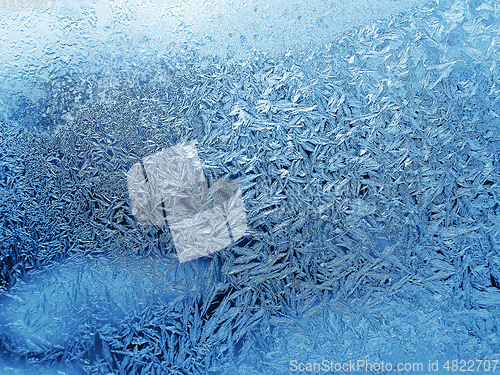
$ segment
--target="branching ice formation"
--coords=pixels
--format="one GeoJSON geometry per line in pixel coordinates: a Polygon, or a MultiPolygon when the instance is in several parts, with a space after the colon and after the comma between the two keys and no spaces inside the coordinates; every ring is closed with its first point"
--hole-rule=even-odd
{"type": "MultiPolygon", "coordinates": [[[[139,312],[105,323],[93,320],[95,309],[87,309],[75,317],[81,324],[65,345],[39,349],[27,348],[13,335],[1,330],[0,347],[5,354],[44,364],[70,362],[90,373],[184,374],[287,373],[290,360],[380,358],[382,347],[392,360],[427,355],[443,358],[474,357],[499,358],[500,262],[500,138],[499,3],[494,1],[454,1],[395,17],[348,33],[326,48],[306,56],[286,56],[278,61],[261,56],[253,62],[185,59],[169,65],[152,62],[148,68],[108,79],[67,73],[54,78],[55,101],[67,122],[53,114],[57,128],[45,119],[49,132],[36,131],[20,118],[8,118],[0,123],[0,286],[3,300],[27,274],[74,257],[166,259],[189,279],[188,266],[177,264],[168,227],[141,227],[133,218],[124,174],[141,159],[178,143],[197,140],[207,178],[233,178],[241,185],[250,229],[242,241],[207,257],[208,266],[199,274],[201,287],[181,288],[174,298],[154,298],[139,312]]],[[[172,278],[173,288],[185,278],[172,278]]]]}

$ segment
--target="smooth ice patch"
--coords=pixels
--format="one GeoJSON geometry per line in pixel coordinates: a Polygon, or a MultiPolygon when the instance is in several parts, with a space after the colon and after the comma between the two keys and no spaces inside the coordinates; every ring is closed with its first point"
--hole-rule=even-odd
{"type": "Polygon", "coordinates": [[[38,353],[57,345],[66,345],[78,328],[89,319],[102,324],[114,324],[127,317],[138,314],[151,303],[165,303],[182,294],[195,291],[201,286],[200,278],[207,263],[202,261],[191,262],[180,268],[177,262],[166,259],[112,259],[107,258],[85,259],[70,259],[52,269],[34,274],[19,282],[7,293],[0,296],[0,323],[1,329],[30,352],[38,353]]]}

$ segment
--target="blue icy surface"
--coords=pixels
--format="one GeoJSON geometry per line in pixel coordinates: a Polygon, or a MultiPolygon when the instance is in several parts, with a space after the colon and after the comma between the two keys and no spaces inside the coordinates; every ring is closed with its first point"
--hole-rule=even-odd
{"type": "MultiPolygon", "coordinates": [[[[98,49],[94,66],[78,64],[90,57],[60,53],[46,66],[30,65],[37,80],[2,86],[0,128],[0,310],[0,370],[13,373],[176,374],[290,374],[290,362],[350,361],[421,362],[466,359],[500,360],[500,66],[500,4],[496,1],[445,1],[351,30],[301,54],[297,49],[274,57],[267,51],[253,51],[251,58],[207,56],[195,49],[164,56],[98,49]],[[179,265],[168,227],[138,225],[132,216],[125,175],[134,163],[168,146],[195,140],[207,178],[233,177],[242,187],[250,230],[242,241],[198,261],[179,265]]],[[[98,16],[94,27],[105,29],[98,16]]],[[[130,43],[140,44],[139,32],[130,43]]]]}

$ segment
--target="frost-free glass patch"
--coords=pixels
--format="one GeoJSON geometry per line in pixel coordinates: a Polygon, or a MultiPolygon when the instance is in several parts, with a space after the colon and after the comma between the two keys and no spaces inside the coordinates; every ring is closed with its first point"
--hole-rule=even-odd
{"type": "Polygon", "coordinates": [[[127,174],[128,190],[134,216],[141,225],[164,225],[166,219],[181,263],[212,253],[228,246],[242,237],[247,229],[245,208],[240,188],[237,182],[223,178],[206,180],[194,142],[188,142],[165,149],[142,159],[142,164],[134,164],[127,174]]]}

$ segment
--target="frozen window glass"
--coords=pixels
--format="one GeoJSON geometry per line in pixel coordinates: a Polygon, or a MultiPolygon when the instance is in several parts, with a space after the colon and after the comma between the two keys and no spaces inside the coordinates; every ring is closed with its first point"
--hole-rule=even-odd
{"type": "Polygon", "coordinates": [[[114,0],[0,0],[0,374],[193,374],[394,373],[456,373],[493,374],[499,371],[500,289],[500,64],[500,6],[497,0],[348,0],[277,1],[201,0],[134,1],[114,0]]]}

